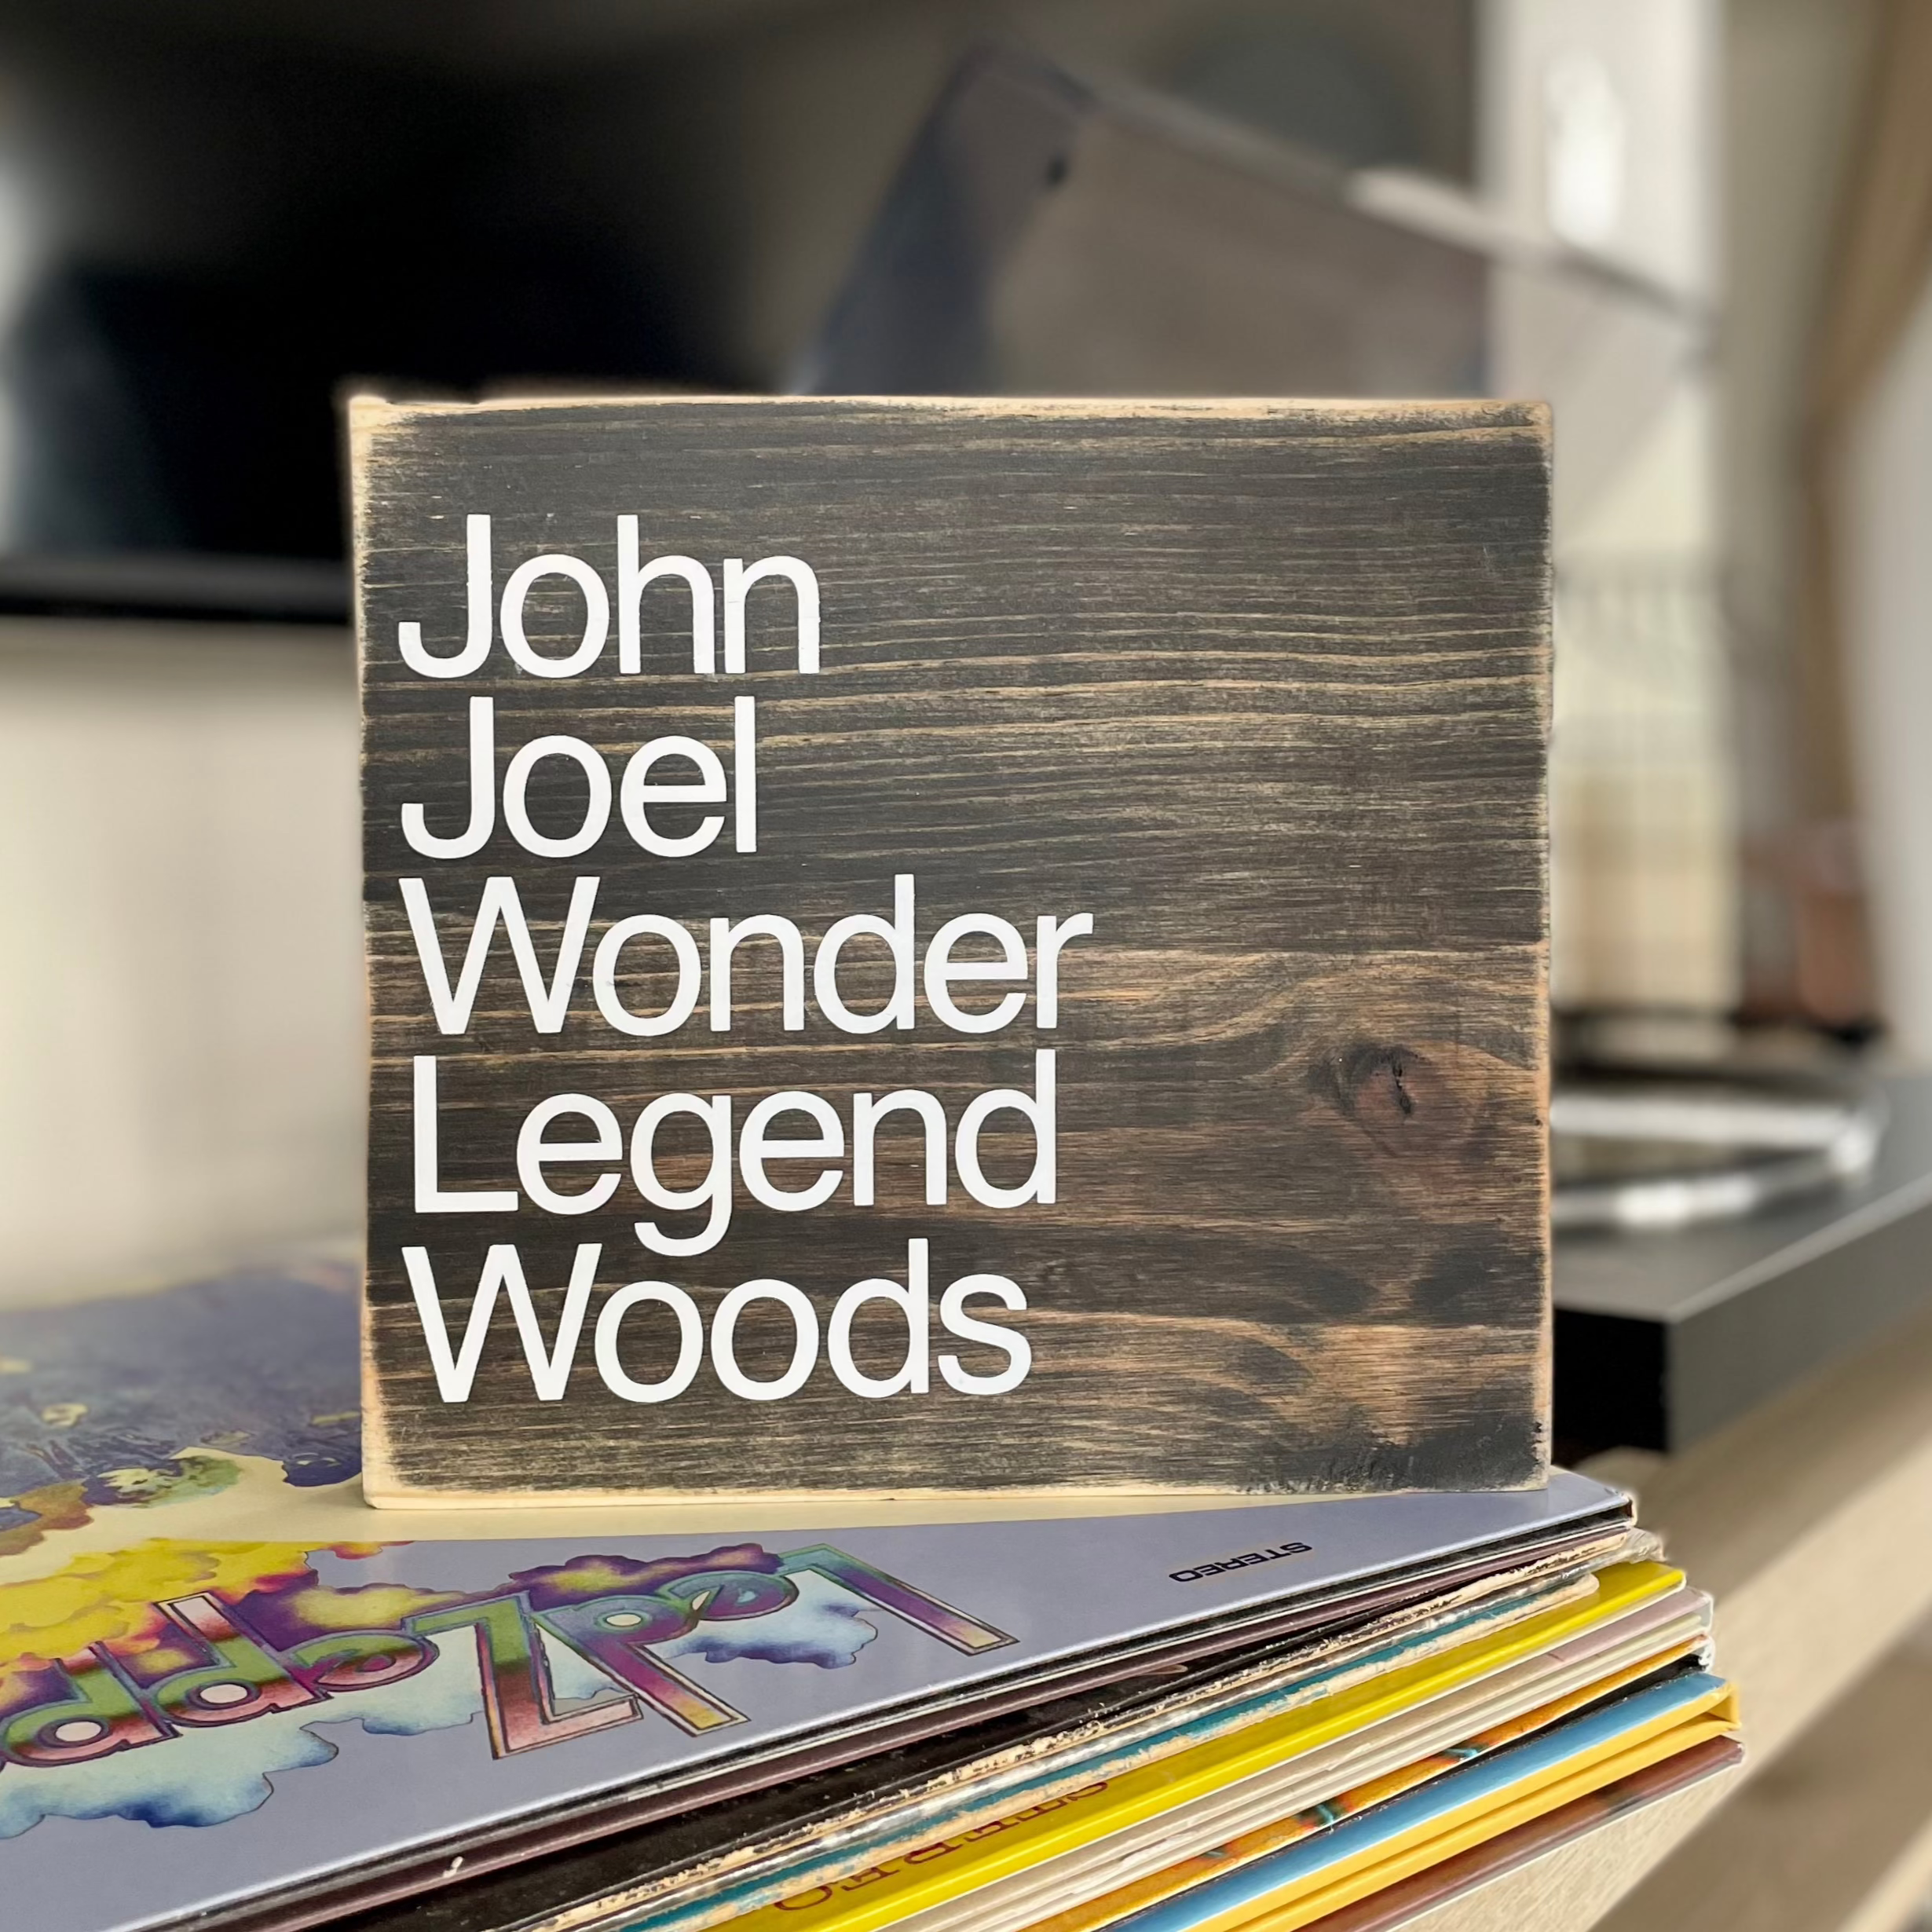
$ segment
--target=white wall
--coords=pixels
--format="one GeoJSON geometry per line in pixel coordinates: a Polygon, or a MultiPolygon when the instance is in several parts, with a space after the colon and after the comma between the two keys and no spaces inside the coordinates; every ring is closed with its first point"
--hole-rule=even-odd
{"type": "Polygon", "coordinates": [[[1719,16],[1716,0],[1484,0],[1481,170],[1484,196],[1515,226],[1644,279],[1653,295],[1641,300],[1603,278],[1505,269],[1492,284],[1492,386],[1498,393],[1541,396],[1553,405],[1554,543],[1559,581],[1552,748],[1553,996],[1560,1005],[1725,1010],[1738,998],[1740,956],[1729,686],[1719,604],[1708,316],[1722,280],[1717,243],[1719,16]]]}
{"type": "Polygon", "coordinates": [[[1792,883],[1806,848],[1796,842],[1805,810],[1798,780],[1797,624],[1804,543],[1801,459],[1813,350],[1836,230],[1842,180],[1871,52],[1874,0],[1725,0],[1723,75],[1725,145],[1724,252],[1727,299],[1716,359],[1719,519],[1736,704],[1740,832],[1755,861],[1744,879],[1744,941],[1751,993],[1773,1008],[1795,997],[1798,968],[1792,883]]]}
{"type": "Polygon", "coordinates": [[[1850,710],[1882,1008],[1901,1056],[1932,1067],[1932,287],[1929,287],[1890,367],[1863,412],[1846,476],[1849,554],[1843,559],[1850,710]]]}
{"type": "Polygon", "coordinates": [[[100,1286],[153,1279],[360,1228],[365,1045],[360,947],[357,709],[352,648],[335,631],[0,620],[0,1306],[45,1301],[100,1286]]]}
{"type": "Polygon", "coordinates": [[[1482,169],[1487,191],[1516,221],[1607,257],[1677,289],[1709,290],[1716,281],[1714,205],[1708,192],[1718,132],[1711,111],[1719,21],[1717,0],[1484,0],[1482,169]]]}

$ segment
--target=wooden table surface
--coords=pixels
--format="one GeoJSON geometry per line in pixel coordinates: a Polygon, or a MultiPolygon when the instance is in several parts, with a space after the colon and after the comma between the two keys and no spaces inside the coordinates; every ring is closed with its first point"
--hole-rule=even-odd
{"type": "Polygon", "coordinates": [[[1623,1451],[1596,1459],[1589,1472],[1636,1489],[1643,1521],[1664,1535],[1670,1556],[1718,1600],[1718,1666],[1740,1687],[1749,1758],[1743,1770],[1665,1800],[1408,1922],[1420,1932],[1575,1932],[1594,1924],[1605,1932],[1903,1932],[1932,1883],[1932,1654],[1913,1634],[1932,1611],[1932,1314],[1674,1458],[1623,1451]]]}

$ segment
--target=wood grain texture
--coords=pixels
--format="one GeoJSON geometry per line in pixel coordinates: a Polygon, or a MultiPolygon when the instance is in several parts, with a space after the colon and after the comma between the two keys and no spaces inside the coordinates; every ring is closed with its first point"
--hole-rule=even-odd
{"type": "MultiPolygon", "coordinates": [[[[1545,744],[1547,671],[1547,426],[1528,405],[1045,404],[681,401],[532,405],[357,405],[353,423],[365,721],[366,914],[374,1031],[367,1339],[374,1497],[402,1502],[467,1494],[1112,1489],[1283,1491],[1524,1485],[1542,1479],[1546,1437],[1545,744]],[[624,1123],[666,1091],[753,1100],[789,1088],[822,1093],[849,1123],[851,1092],[924,1089],[954,1122],[972,1094],[1031,1083],[1040,1047],[1057,1056],[1059,1188],[1052,1205],[925,1206],[906,1125],[882,1140],[877,1205],[777,1214],[738,1195],[724,1242],[683,1261],[645,1253],[631,1225],[650,1213],[627,1178],[607,1208],[585,1216],[416,1214],[411,1165],[411,1056],[439,1056],[444,1187],[514,1188],[518,1125],[545,1095],[595,1095],[624,1123]],[[873,1275],[903,1281],[908,1239],[931,1241],[933,1287],[982,1271],[1019,1283],[1030,1348],[1032,1373],[1009,1393],[854,1396],[821,1364],[796,1396],[756,1404],[727,1393],[706,1366],[684,1396],[645,1407],[613,1396],[592,1369],[587,1326],[565,1399],[538,1402],[507,1310],[499,1306],[470,1402],[440,1400],[400,1251],[426,1246],[458,1334],[490,1242],[517,1242],[547,1334],[578,1242],[601,1242],[597,1297],[632,1279],[673,1281],[708,1310],[738,1283],[778,1276],[828,1312],[841,1290],[873,1275]],[[969,1036],[939,1026],[922,995],[910,1032],[784,1031],[771,944],[737,955],[734,1028],[630,1039],[602,1024],[587,984],[595,940],[619,917],[668,913],[704,941],[709,919],[778,912],[815,939],[847,913],[890,915],[898,873],[917,876],[918,946],[957,913],[1092,915],[1095,931],[1064,953],[1059,1024],[969,1036]],[[397,657],[399,621],[446,655],[463,639],[463,518],[492,517],[497,578],[538,553],[573,553],[616,587],[616,518],[639,515],[643,554],[807,559],[823,594],[822,670],[795,668],[787,592],[752,592],[747,674],[694,676],[682,587],[644,592],[642,674],[619,675],[615,639],[584,675],[534,678],[495,648],[475,679],[423,679],[397,657]],[[446,835],[467,821],[465,700],[495,699],[498,770],[531,737],[569,734],[621,763],[649,737],[682,733],[729,755],[734,696],[756,697],[759,849],[653,859],[617,823],[580,858],[533,858],[498,829],[473,858],[424,860],[399,830],[405,802],[446,835]],[[561,1033],[536,1034],[499,933],[466,1036],[437,1033],[397,880],[423,878],[453,968],[488,876],[514,876],[547,967],[576,877],[601,880],[580,986],[561,1033]]],[[[559,833],[582,820],[585,781],[553,759],[530,785],[532,818],[559,833]]],[[[561,656],[580,635],[579,594],[551,583],[528,600],[532,644],[561,656]]],[[[790,1357],[790,1323],[770,1307],[740,1328],[741,1364],[768,1378],[790,1357]]],[[[640,1012],[669,997],[668,948],[635,947],[620,990],[640,1012]]],[[[890,993],[884,947],[859,944],[840,980],[857,1009],[890,993]]],[[[673,1328],[626,1329],[633,1375],[666,1372],[673,1328]]],[[[1014,1185],[1031,1157],[1025,1135],[989,1137],[988,1173],[1014,1185]]],[[[887,1309],[854,1351],[876,1374],[897,1363],[887,1309]]],[[[990,1373],[997,1353],[967,1344],[961,1360],[990,1373]]]]}

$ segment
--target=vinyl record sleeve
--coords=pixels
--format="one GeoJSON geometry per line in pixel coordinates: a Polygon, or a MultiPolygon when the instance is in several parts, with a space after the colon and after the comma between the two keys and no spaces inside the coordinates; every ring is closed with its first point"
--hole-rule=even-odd
{"type": "Polygon", "coordinates": [[[1329,1912],[1319,1922],[1322,1932],[1389,1932],[1427,1910],[1464,1895],[1637,1810],[1737,1769],[1744,1762],[1744,1747],[1734,1736],[1709,1740],[1613,1782],[1400,1881],[1384,1886],[1354,1905],[1329,1912]]]}
{"type": "Polygon", "coordinates": [[[1378,1890],[1674,1755],[1734,1732],[1738,1718],[1730,1685],[1708,1672],[1691,1672],[1633,1690],[1553,1727],[1224,1873],[1211,1858],[1194,1861],[1187,1873],[1177,1872],[1174,1895],[1140,1908],[1137,1890],[1040,1923],[1029,1932],[1092,1932],[1117,1926],[1124,1932],[1290,1932],[1378,1890]]]}
{"type": "MultiPolygon", "coordinates": [[[[1321,1695],[1586,1596],[1594,1581],[1577,1563],[1610,1560],[1586,1542],[1438,1597],[1263,1645],[1114,1675],[1070,1696],[1059,1685],[1045,1703],[1015,1690],[990,1718],[978,1707],[950,1725],[924,1711],[850,1740],[810,1742],[785,1756],[717,1773],[696,1787],[603,1809],[579,1828],[599,1835],[537,1857],[529,1853],[558,1842],[554,1826],[496,1836],[469,1854],[460,1882],[423,1897],[406,1894],[421,1879],[404,1866],[358,1875],[357,1898],[399,1901],[360,1913],[345,1932],[579,1932],[595,1915],[631,1916],[680,1886],[734,1883],[755,1871],[783,1873],[807,1850],[863,1840],[889,1817],[902,1829],[950,1813],[962,1788],[996,1810],[1003,1795],[1048,1775],[1054,1788],[1074,1789],[1096,1754],[1119,1754],[1146,1762],[1220,1726],[1231,1730],[1277,1700],[1321,1695]],[[671,1813],[653,1807],[681,1802],[688,1808],[671,1813]]],[[[237,1932],[265,1932],[294,1921],[275,1915],[237,1921],[237,1932]]]]}
{"type": "MultiPolygon", "coordinates": [[[[1536,1731],[1561,1722],[1588,1704],[1669,1671],[1691,1667],[1689,1652],[1663,1654],[1605,1674],[1602,1679],[1466,1737],[1450,1741],[1439,1727],[1435,1738],[1412,1738],[1405,1747],[1424,1752],[1407,1765],[1392,1762],[1403,1741],[1392,1736],[1378,1748],[1360,1754],[1365,1785],[1341,1791],[1333,1799],[1315,1799],[1312,1778],[1297,1795],[1279,1795],[1277,1801],[1303,1806],[1293,1817],[1304,1837],[1321,1829],[1350,1809],[1416,1787],[1536,1731]]],[[[949,1915],[935,1913],[906,1922],[907,1932],[939,1932],[939,1928],[969,1924],[978,1932],[994,1932],[995,1926],[1026,1932],[1042,1915],[1077,1905],[1093,1890],[1093,1874],[1084,1872],[1055,1875],[1060,1879],[996,1919],[979,1916],[971,1894],[957,1901],[949,1915]]],[[[1212,1809],[1224,1813],[1224,1829],[1259,1828],[1264,1795],[1258,1791],[1251,1801],[1240,1806],[1197,1806],[1159,1824],[1165,1831],[1171,1858],[1193,1855],[1198,1845],[1181,1842],[1182,1831],[1199,1828],[1212,1809]]],[[[1153,1851],[1122,1866],[1115,1877],[1127,1878],[1154,1861],[1153,1851]]],[[[1425,1712],[1405,1728],[1413,1733],[1424,1732],[1425,1712]]]]}
{"type": "MultiPolygon", "coordinates": [[[[883,1849],[876,1864],[840,1882],[807,1887],[745,1922],[748,1932],[770,1920],[801,1932],[867,1932],[872,1923],[905,1925],[907,1932],[1020,1932],[1042,1915],[1169,1868],[1177,1860],[1302,1813],[1300,1835],[1528,1735],[1641,1680],[1708,1658],[1708,1605],[1687,1591],[1656,1606],[1666,1617],[1620,1612],[1579,1638],[1502,1667],[1456,1690],[1440,1687],[1466,1664],[1458,1652],[1420,1674],[1406,1670],[1363,1690],[1402,1708],[1378,1719],[1367,1715],[1360,1692],[1339,1700],[1354,1710],[1308,1711],[1304,1737],[1271,1738],[1282,1727],[1260,1724],[1220,1747],[1191,1751],[1140,1773],[1108,1778],[1100,1764],[1094,1781],[1062,1795],[1066,1816],[1037,1806],[1006,1813],[997,1831],[969,1826],[942,1840],[883,1849]]],[[[1497,1658],[1547,1618],[1469,1648],[1497,1658]]]]}
{"type": "Polygon", "coordinates": [[[463,1850],[569,1815],[592,1830],[642,1795],[806,1751],[842,1729],[879,1744],[951,1700],[953,1723],[1004,1697],[1036,1701],[1094,1679],[1276,1637],[1342,1610],[1360,1616],[1440,1588],[1491,1589],[1613,1547],[1629,1523],[1627,1497],[1567,1473],[1543,1491],[1347,1500],[1138,1517],[763,1532],[751,1525],[671,1536],[573,1537],[386,1545],[374,1539],[313,1545],[220,1535],[225,1498],[247,1499],[266,1466],[291,1490],[353,1484],[355,1439],[334,1405],[331,1323],[353,1309],[342,1279],[317,1275],[188,1288],[87,1309],[0,1319],[0,1350],[24,1400],[0,1407],[0,1458],[16,1502],[0,1520],[0,1885],[38,1932],[132,1932],[291,1903],[287,1923],[313,1923],[339,1883],[388,1864],[426,1883],[463,1850]],[[60,1443],[44,1417],[79,1411],[60,1443]]]}
{"type": "MultiPolygon", "coordinates": [[[[938,1908],[957,1900],[962,1923],[990,1924],[986,1885],[1091,1848],[1118,1861],[1127,1831],[1178,1831],[1184,1811],[1235,1799],[1305,1765],[1306,1795],[1261,1808],[1267,1817],[1329,1798],[1371,1775],[1352,1766],[1391,1730],[1409,1738],[1388,1770],[1464,1745],[1464,1725],[1485,1734],[1531,1711],[1545,1724],[1605,1692],[1615,1662],[1585,1659],[1565,1683],[1552,1653],[1615,1626],[1678,1593],[1681,1576],[1660,1564],[1623,1565],[1605,1573],[1595,1598],[1553,1609],[1425,1659],[1257,1717],[1230,1733],[1209,1736],[1150,1764],[1096,1753],[1073,1788],[1028,1787],[990,1819],[965,1795],[938,1831],[882,1829],[867,1864],[824,1853],[802,1861],[785,1894],[764,1906],[744,1886],[684,1908],[671,1901],[653,1911],[653,1932],[693,1932],[729,1917],[754,1932],[790,1925],[803,1932],[873,1932],[905,1919],[938,1922],[938,1908]],[[1399,1720],[1418,1711],[1426,1722],[1422,1739],[1399,1720]],[[1561,1711],[1545,1709],[1560,1694],[1570,1697],[1561,1711]],[[1485,1714],[1483,1700],[1507,1699],[1485,1714]]],[[[1648,1640],[1637,1661],[1639,1675],[1655,1667],[1648,1640]]]]}
{"type": "Polygon", "coordinates": [[[1453,1819],[1439,1834],[1422,1837],[1297,1897],[1290,1896],[1258,1917],[1201,1929],[1202,1932],[1233,1932],[1237,1924],[1251,1932],[1299,1932],[1335,1911],[1455,1855],[1676,1757],[1733,1740],[1736,1714],[1714,1709],[1601,1755],[1594,1753],[1545,1782],[1528,1783],[1494,1808],[1453,1819]]]}

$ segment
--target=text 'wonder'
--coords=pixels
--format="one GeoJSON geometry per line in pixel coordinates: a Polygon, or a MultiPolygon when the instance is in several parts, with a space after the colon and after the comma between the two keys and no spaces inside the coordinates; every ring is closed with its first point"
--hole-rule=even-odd
{"type": "Polygon", "coordinates": [[[682,401],[351,406],[364,731],[365,912],[373,1019],[368,1290],[369,1493],[390,1504],[487,1496],[990,1490],[1275,1491],[1509,1487],[1540,1480],[1547,1457],[1544,749],[1548,657],[1547,425],[1534,407],[682,401]]]}

